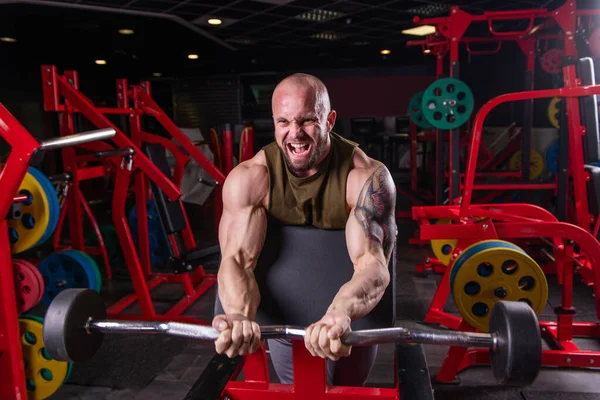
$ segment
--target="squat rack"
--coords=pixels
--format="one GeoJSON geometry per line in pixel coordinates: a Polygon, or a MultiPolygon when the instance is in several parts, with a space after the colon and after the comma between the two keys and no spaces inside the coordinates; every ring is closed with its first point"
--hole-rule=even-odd
{"type": "MultiPolygon", "coordinates": [[[[566,58],[577,56],[574,37],[579,18],[585,16],[600,15],[599,10],[576,10],[576,2],[570,1],[553,11],[542,9],[485,12],[480,15],[472,15],[455,6],[450,9],[450,15],[446,17],[426,18],[414,17],[415,25],[434,25],[437,33],[426,36],[424,40],[409,41],[406,46],[421,46],[424,54],[436,55],[437,78],[443,73],[443,61],[448,52],[450,61],[450,76],[458,77],[459,43],[465,43],[467,51],[472,54],[494,54],[499,51],[504,41],[514,41],[527,57],[525,79],[525,91],[534,90],[534,71],[536,56],[536,44],[542,40],[562,40],[565,46],[564,53],[566,58]],[[493,22],[507,20],[528,20],[527,26],[524,30],[500,32],[494,29],[493,22]],[[486,22],[492,37],[469,37],[463,36],[473,22],[486,22]],[[536,34],[542,27],[551,27],[557,24],[564,32],[556,34],[536,34]],[[496,47],[488,50],[474,50],[471,45],[480,43],[496,43],[496,47]],[[538,25],[534,26],[535,22],[541,19],[538,25]]],[[[479,204],[489,202],[503,191],[510,190],[553,190],[557,198],[557,212],[560,220],[567,220],[567,187],[568,175],[562,167],[554,182],[548,183],[526,182],[529,178],[533,121],[533,99],[523,99],[524,109],[523,128],[521,132],[521,170],[517,172],[476,172],[475,177],[484,176],[502,176],[520,178],[517,182],[473,184],[468,191],[492,191],[478,200],[479,204]]],[[[438,130],[435,137],[436,143],[444,143],[444,139],[449,137],[449,149],[448,172],[446,172],[443,160],[443,146],[438,144],[436,159],[436,204],[461,204],[460,192],[464,190],[465,174],[461,173],[459,156],[461,143],[458,130],[451,131],[446,135],[438,130]],[[448,176],[449,199],[440,198],[440,193],[444,193],[445,176],[448,176]]],[[[574,214],[587,214],[588,206],[585,186],[577,186],[582,182],[582,169],[578,174],[575,185],[580,192],[575,194],[577,209],[574,214]]],[[[417,271],[431,270],[442,273],[446,266],[428,256],[425,264],[417,266],[417,271]]],[[[514,137],[505,150],[517,150],[516,142],[514,137]]],[[[564,141],[568,133],[560,134],[562,149],[567,147],[564,141]]],[[[432,134],[421,137],[425,140],[432,139],[432,134]]],[[[488,151],[482,142],[481,150],[488,151]]],[[[581,217],[576,223],[582,227],[581,217]]]]}
{"type": "MultiPolygon", "coordinates": [[[[422,207],[413,207],[413,219],[420,221],[420,239],[429,240],[455,238],[460,242],[452,255],[455,260],[468,245],[487,239],[528,240],[550,237],[552,250],[551,259],[554,263],[558,281],[562,286],[562,302],[556,310],[557,321],[539,321],[543,334],[557,349],[543,351],[542,364],[546,366],[573,367],[594,367],[600,363],[600,352],[581,350],[573,341],[574,336],[600,338],[600,322],[574,322],[575,309],[573,305],[573,275],[578,272],[593,287],[597,316],[600,320],[600,267],[592,264],[600,259],[600,244],[591,232],[597,232],[599,218],[590,214],[587,195],[587,183],[591,178],[585,167],[582,137],[586,132],[581,120],[579,98],[600,94],[600,85],[583,85],[576,71],[577,52],[575,40],[577,21],[581,16],[600,15],[600,10],[577,10],[575,1],[569,1],[554,11],[540,10],[517,11],[514,15],[529,18],[531,27],[535,18],[547,18],[546,24],[557,23],[564,33],[564,53],[563,68],[564,88],[526,91],[501,95],[487,102],[478,112],[474,120],[461,200],[459,205],[422,207]],[[562,152],[559,162],[559,170],[563,169],[563,183],[565,190],[559,194],[565,196],[569,176],[572,181],[576,211],[573,223],[559,222],[557,218],[549,212],[531,204],[472,204],[478,158],[483,125],[486,117],[492,109],[502,103],[556,97],[565,97],[568,123],[566,135],[560,135],[566,142],[568,152],[562,152]],[[452,219],[453,224],[433,226],[429,221],[442,218],[452,219]]],[[[451,328],[469,331],[475,330],[461,318],[446,313],[443,309],[450,292],[450,267],[445,272],[424,321],[442,324],[451,328]]],[[[437,381],[452,382],[459,371],[472,365],[488,363],[487,354],[476,350],[467,351],[452,346],[437,376],[437,381]]],[[[484,15],[476,17],[489,23],[494,18],[484,15]]],[[[504,12],[503,19],[513,18],[509,12],[504,12]]],[[[462,14],[453,9],[452,14],[462,14]]]]}
{"type": "MultiPolygon", "coordinates": [[[[532,9],[526,10],[485,12],[480,15],[469,14],[458,7],[452,7],[449,16],[423,19],[417,16],[413,18],[416,25],[431,25],[436,27],[436,33],[428,36],[423,40],[408,41],[406,46],[422,46],[423,54],[436,55],[436,79],[440,79],[444,74],[444,58],[449,54],[449,63],[448,76],[459,79],[460,74],[459,63],[460,43],[464,43],[468,53],[481,55],[498,53],[504,41],[514,41],[527,57],[524,90],[534,90],[535,45],[538,40],[559,39],[562,35],[534,35],[534,20],[548,14],[547,9],[532,9]],[[492,27],[495,21],[529,19],[528,27],[524,30],[499,32],[492,27]],[[471,23],[486,21],[492,37],[469,37],[464,36],[471,23]],[[495,43],[495,48],[483,50],[474,50],[472,44],[495,43]]],[[[436,146],[436,175],[435,204],[457,204],[461,186],[460,159],[461,140],[459,128],[446,133],[439,130],[433,135],[427,134],[417,139],[416,132],[412,132],[412,141],[436,139],[436,143],[444,143],[445,138],[449,139],[448,173],[443,162],[444,150],[442,145],[436,146]],[[449,194],[448,199],[444,198],[446,175],[448,179],[449,194]]],[[[517,172],[503,172],[497,174],[486,172],[486,175],[509,176],[518,177],[523,181],[528,180],[530,168],[531,140],[533,125],[533,100],[524,101],[523,128],[521,132],[521,170],[517,172]]],[[[551,189],[555,186],[528,184],[520,189],[551,189]]],[[[506,190],[506,186],[498,185],[488,186],[479,190],[506,190]]],[[[499,193],[493,193],[488,196],[493,197],[499,193]]],[[[410,166],[416,169],[416,163],[410,166]]],[[[414,180],[416,170],[412,175],[414,180]]]]}

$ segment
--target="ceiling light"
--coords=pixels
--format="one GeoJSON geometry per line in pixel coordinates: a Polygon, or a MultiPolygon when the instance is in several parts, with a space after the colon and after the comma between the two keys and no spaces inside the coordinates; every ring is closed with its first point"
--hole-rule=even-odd
{"type": "Polygon", "coordinates": [[[296,15],[297,20],[298,19],[310,21],[320,22],[335,19],[340,17],[344,14],[338,12],[321,9],[313,9],[313,10],[300,14],[296,15]]]}
{"type": "Polygon", "coordinates": [[[11,43],[16,42],[16,39],[11,37],[0,37],[0,41],[5,42],[9,42],[11,43]]]}
{"type": "Polygon", "coordinates": [[[387,49],[382,49],[380,53],[383,55],[387,55],[391,53],[391,50],[387,49]]]}
{"type": "Polygon", "coordinates": [[[246,39],[242,38],[229,38],[231,39],[226,39],[226,41],[231,43],[246,44],[246,45],[255,43],[255,40],[246,39]]]}
{"type": "Polygon", "coordinates": [[[436,30],[435,26],[429,25],[422,25],[420,26],[400,31],[404,34],[409,35],[424,36],[435,33],[437,31],[436,30]]]}
{"type": "Polygon", "coordinates": [[[341,36],[339,34],[331,32],[324,32],[320,33],[314,34],[310,36],[312,38],[326,40],[335,40],[340,39],[341,36]]]}
{"type": "Polygon", "coordinates": [[[130,29],[120,29],[117,31],[121,34],[126,35],[130,35],[134,34],[134,30],[130,29]]]}
{"type": "Polygon", "coordinates": [[[188,54],[188,58],[191,59],[197,59],[200,57],[196,54],[188,54]]]}
{"type": "Polygon", "coordinates": [[[419,16],[426,17],[430,17],[439,15],[444,13],[448,11],[448,5],[444,4],[431,4],[429,5],[421,6],[409,9],[404,12],[411,14],[415,14],[419,16]]]}
{"type": "Polygon", "coordinates": [[[160,77],[163,75],[159,72],[155,72],[151,74],[155,77],[160,77]]]}
{"type": "Polygon", "coordinates": [[[211,25],[218,25],[222,24],[222,20],[217,18],[212,18],[208,20],[208,23],[211,25]]]}
{"type": "Polygon", "coordinates": [[[105,65],[107,63],[106,60],[98,59],[99,60],[95,60],[95,63],[98,65],[105,65]]]}
{"type": "Polygon", "coordinates": [[[423,51],[426,55],[427,54],[431,53],[431,50],[430,49],[426,49],[423,51]]]}
{"type": "Polygon", "coordinates": [[[542,26],[542,24],[539,24],[534,27],[529,31],[529,35],[531,35],[537,32],[542,26]]]}

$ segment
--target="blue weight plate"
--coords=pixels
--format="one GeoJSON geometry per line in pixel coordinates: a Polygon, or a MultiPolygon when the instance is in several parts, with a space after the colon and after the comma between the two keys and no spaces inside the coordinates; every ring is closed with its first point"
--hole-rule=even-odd
{"type": "Polygon", "coordinates": [[[149,236],[151,260],[152,264],[160,262],[167,258],[170,254],[168,245],[166,241],[166,237],[159,232],[152,232],[149,236]]]}
{"type": "MultiPolygon", "coordinates": [[[[148,234],[149,236],[151,260],[152,264],[162,261],[169,256],[169,253],[167,241],[168,240],[160,221],[155,203],[152,199],[147,201],[148,227],[148,234]]],[[[137,245],[138,241],[137,228],[137,210],[135,204],[131,209],[128,216],[128,221],[134,243],[137,245]]]]}
{"type": "Polygon", "coordinates": [[[60,210],[56,193],[51,183],[45,175],[40,171],[32,167],[30,167],[28,172],[38,181],[44,190],[45,193],[48,200],[50,217],[48,225],[42,237],[35,246],[40,245],[46,242],[50,237],[56,228],[58,222],[60,210]]]}
{"type": "Polygon", "coordinates": [[[48,306],[60,291],[69,288],[83,288],[96,289],[98,285],[95,271],[89,267],[89,263],[73,250],[69,250],[51,254],[38,264],[38,268],[44,279],[44,294],[41,302],[48,306]]]}
{"type": "Polygon", "coordinates": [[[450,278],[449,277],[451,292],[453,287],[453,286],[456,275],[464,263],[469,260],[469,258],[482,251],[492,248],[508,248],[516,250],[523,253],[523,250],[517,246],[513,244],[501,241],[491,241],[489,242],[485,242],[473,245],[472,247],[468,249],[460,255],[452,266],[450,278]]]}
{"type": "Polygon", "coordinates": [[[546,152],[546,164],[551,172],[556,175],[558,168],[559,146],[558,140],[555,140],[549,147],[546,152]]]}
{"type": "MultiPolygon", "coordinates": [[[[162,228],[158,214],[155,204],[153,200],[147,200],[146,206],[147,208],[148,221],[148,225],[149,231],[155,230],[159,228],[162,228]]],[[[128,215],[128,221],[132,235],[137,237],[137,213],[136,204],[134,204],[130,211],[128,215]]]]}
{"type": "Polygon", "coordinates": [[[42,237],[36,245],[40,245],[46,242],[53,234],[57,226],[60,214],[60,207],[55,188],[46,176],[40,171],[35,168],[30,167],[28,171],[41,185],[45,192],[48,200],[50,216],[48,225],[42,237]]]}
{"type": "Polygon", "coordinates": [[[91,272],[94,277],[93,282],[90,283],[90,289],[95,290],[99,292],[101,291],[101,277],[100,272],[94,260],[86,254],[80,251],[76,250],[69,250],[71,256],[75,258],[81,265],[83,269],[87,272],[91,271],[91,272]]]}

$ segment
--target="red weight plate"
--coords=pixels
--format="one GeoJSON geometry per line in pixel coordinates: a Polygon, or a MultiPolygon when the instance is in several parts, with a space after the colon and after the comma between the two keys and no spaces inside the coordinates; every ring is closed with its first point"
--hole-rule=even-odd
{"type": "Polygon", "coordinates": [[[40,285],[39,274],[36,267],[25,261],[21,260],[13,260],[13,270],[15,281],[15,287],[17,302],[17,308],[19,313],[25,312],[35,306],[40,301],[41,295],[43,295],[42,285],[40,285]]]}
{"type": "Polygon", "coordinates": [[[561,58],[564,54],[563,50],[556,48],[552,48],[545,52],[540,59],[541,67],[545,72],[552,74],[556,74],[560,72],[562,67],[561,58]]]}
{"type": "Polygon", "coordinates": [[[36,304],[40,302],[43,296],[44,292],[44,287],[45,287],[43,278],[40,272],[36,266],[30,262],[28,261],[16,259],[17,260],[13,260],[13,263],[19,263],[23,268],[27,268],[36,276],[39,286],[39,295],[36,304]]]}
{"type": "Polygon", "coordinates": [[[29,262],[25,261],[22,262],[26,263],[29,267],[34,273],[38,279],[40,291],[39,289],[39,297],[36,303],[36,304],[40,302],[42,300],[44,292],[45,286],[44,282],[43,277],[37,267],[37,266],[29,262]]]}
{"type": "Polygon", "coordinates": [[[599,58],[600,56],[600,28],[596,28],[591,34],[589,38],[589,48],[591,55],[595,58],[599,58]]]}

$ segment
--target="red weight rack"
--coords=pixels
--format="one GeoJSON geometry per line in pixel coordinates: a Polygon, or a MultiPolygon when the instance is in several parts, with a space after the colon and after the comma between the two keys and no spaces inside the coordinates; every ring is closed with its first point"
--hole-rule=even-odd
{"type": "MultiPolygon", "coordinates": [[[[436,27],[436,33],[429,35],[423,40],[409,41],[406,46],[421,46],[424,54],[435,55],[438,78],[443,72],[444,57],[449,54],[449,75],[458,77],[459,57],[459,45],[464,42],[467,53],[474,55],[497,54],[505,41],[514,41],[527,57],[525,81],[526,90],[534,90],[534,73],[536,48],[541,41],[556,40],[574,43],[563,34],[537,34],[542,28],[558,24],[562,29],[564,24],[571,24],[568,19],[576,9],[576,4],[570,2],[553,12],[543,9],[529,9],[514,11],[486,12],[478,15],[469,14],[458,7],[452,7],[448,17],[429,18],[423,19],[415,16],[414,21],[417,25],[431,25],[436,27]],[[510,31],[500,32],[494,29],[493,23],[505,20],[528,20],[527,28],[520,31],[510,31]],[[487,23],[491,37],[466,37],[465,32],[473,23],[487,23]],[[495,47],[476,50],[473,45],[491,44],[495,47]]],[[[524,103],[525,108],[523,129],[517,135],[513,135],[509,143],[495,158],[491,159],[489,151],[485,145],[481,143],[479,165],[475,178],[495,176],[508,178],[507,182],[492,184],[475,184],[472,190],[489,193],[477,198],[477,203],[486,204],[509,190],[552,190],[555,194],[559,189],[559,182],[539,183],[528,182],[530,166],[533,100],[528,98],[524,103]],[[521,148],[521,170],[513,172],[492,172],[484,170],[493,169],[521,148]]],[[[422,136],[423,140],[448,140],[450,144],[449,168],[445,170],[444,165],[440,165],[439,161],[443,154],[438,154],[438,162],[436,178],[437,193],[443,193],[445,178],[448,179],[449,193],[448,204],[458,204],[460,193],[464,188],[465,175],[453,165],[460,165],[460,150],[469,139],[465,137],[458,139],[458,132],[451,132],[447,138],[439,132],[422,136]]],[[[417,272],[435,271],[444,273],[446,266],[433,257],[428,257],[425,263],[416,266],[417,272]]],[[[578,10],[577,16],[589,15],[590,11],[578,10]]],[[[443,204],[438,195],[436,204],[443,204]]]]}
{"type": "MultiPolygon", "coordinates": [[[[593,219],[589,213],[586,182],[590,177],[584,169],[582,134],[579,105],[579,97],[600,94],[600,85],[582,86],[577,76],[574,64],[566,64],[563,69],[565,87],[560,89],[529,91],[501,95],[487,102],[478,112],[474,121],[460,205],[424,207],[413,207],[413,218],[419,222],[421,238],[427,240],[449,238],[459,239],[459,243],[453,254],[454,259],[459,256],[461,250],[473,243],[488,239],[499,239],[516,241],[525,239],[540,240],[550,244],[558,281],[562,286],[562,304],[556,309],[557,321],[539,321],[544,337],[557,350],[544,350],[542,360],[544,366],[595,368],[600,362],[600,352],[581,350],[573,341],[574,337],[600,338],[600,322],[574,322],[573,293],[573,276],[576,271],[593,286],[597,316],[600,320],[600,268],[592,263],[600,258],[600,244],[591,233],[593,219]],[[568,172],[571,177],[576,208],[575,223],[559,222],[555,216],[542,208],[529,204],[472,204],[473,193],[482,186],[475,183],[476,171],[483,126],[485,119],[492,109],[503,103],[518,101],[549,98],[554,96],[565,97],[569,124],[569,163],[568,172]],[[455,223],[446,225],[432,225],[431,221],[440,218],[449,218],[455,223]]],[[[437,377],[438,382],[452,382],[459,371],[472,365],[489,363],[488,352],[463,348],[451,347],[437,377]]],[[[449,267],[445,272],[428,311],[425,321],[444,325],[450,328],[468,331],[474,331],[463,319],[442,311],[450,292],[449,281],[450,271],[449,267]]],[[[554,12],[535,12],[531,16],[551,18],[566,32],[575,32],[576,18],[581,15],[589,15],[591,11],[577,10],[574,2],[569,2],[554,12]]],[[[565,44],[565,55],[576,58],[575,42],[567,37],[565,44]]]]}
{"type": "MultiPolygon", "coordinates": [[[[111,127],[117,132],[113,140],[115,147],[95,144],[85,148],[93,153],[78,154],[73,151],[63,152],[64,168],[71,176],[69,191],[55,239],[57,244],[63,219],[68,215],[71,242],[70,247],[97,255],[99,250],[84,245],[82,213],[85,202],[78,183],[83,180],[111,176],[115,187],[112,200],[112,216],[135,292],[119,300],[108,309],[108,313],[112,318],[129,319],[163,319],[186,321],[194,320],[180,315],[216,282],[216,275],[206,274],[201,264],[193,272],[176,274],[152,272],[150,258],[146,201],[149,194],[148,178],[158,186],[171,202],[179,202],[182,207],[180,186],[185,164],[192,158],[215,180],[211,184],[215,186],[215,218],[218,223],[222,210],[220,192],[225,176],[168,117],[152,98],[150,82],[130,86],[125,79],[116,80],[117,108],[97,107],[79,91],[77,71],[65,71],[63,76],[58,74],[55,66],[45,65],[42,70],[45,111],[60,112],[60,135],[69,135],[74,125],[73,115],[80,114],[97,127],[111,127]],[[181,284],[184,293],[179,301],[162,315],[156,312],[150,291],[163,284],[181,284]],[[141,150],[144,143],[158,143],[174,155],[176,161],[172,178],[165,176],[141,150]],[[137,214],[139,255],[132,238],[125,211],[126,200],[130,192],[135,196],[137,214]],[[175,141],[142,131],[142,116],[153,116],[175,141]],[[130,138],[109,120],[106,115],[128,115],[130,138]],[[142,314],[122,314],[123,310],[137,301],[142,314]],[[94,162],[101,165],[88,166],[94,162]]],[[[183,252],[195,249],[197,245],[184,212],[187,227],[181,233],[183,252]]],[[[232,133],[226,130],[224,134],[224,150],[226,170],[231,163],[232,133]]],[[[181,255],[177,240],[174,234],[167,234],[175,257],[181,255]]],[[[90,217],[98,236],[100,230],[90,217]]],[[[108,266],[104,249],[103,255],[108,266]]],[[[88,217],[92,214],[87,210],[88,217]]]]}
{"type": "MultiPolygon", "coordinates": [[[[2,260],[0,271],[0,371],[0,399],[25,399],[27,395],[21,345],[21,336],[19,331],[18,318],[12,263],[11,249],[8,234],[8,222],[4,217],[0,223],[0,256],[2,260]]],[[[30,163],[39,161],[45,150],[72,145],[82,144],[91,140],[101,140],[96,133],[91,136],[79,135],[70,137],[68,141],[59,141],[53,140],[40,143],[16,120],[4,106],[0,104],[0,135],[11,148],[9,156],[0,173],[0,185],[3,189],[0,194],[0,215],[7,215],[13,203],[24,200],[19,196],[15,196],[28,170],[30,163]]],[[[104,135],[107,139],[111,135],[104,135]]]]}

